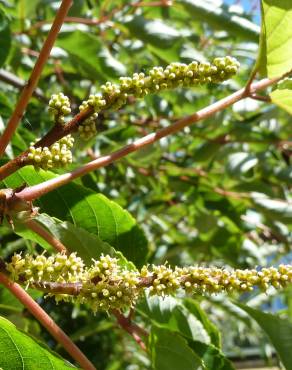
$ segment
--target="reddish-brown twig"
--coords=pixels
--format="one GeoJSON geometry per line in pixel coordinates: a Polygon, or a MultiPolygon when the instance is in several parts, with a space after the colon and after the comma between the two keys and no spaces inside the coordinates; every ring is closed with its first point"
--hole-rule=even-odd
{"type": "MultiPolygon", "coordinates": [[[[64,174],[52,179],[31,187],[26,188],[17,194],[17,196],[25,200],[31,201],[57,188],[70,182],[76,178],[80,177],[90,172],[99,168],[104,167],[126,156],[131,153],[150,145],[158,141],[162,138],[175,133],[192,124],[212,116],[216,113],[225,109],[240,100],[246,97],[246,90],[244,88],[208,106],[193,114],[179,120],[167,127],[161,129],[154,133],[151,133],[116,151],[107,155],[101,156],[98,158],[69,173],[64,174]]],[[[270,79],[264,79],[251,85],[250,89],[251,93],[264,89],[272,85],[281,79],[282,77],[278,78],[270,79]]],[[[0,168],[0,179],[4,176],[13,172],[20,166],[16,163],[16,167],[7,168],[5,175],[5,165],[0,168]]],[[[13,164],[13,161],[8,162],[13,164]]],[[[77,121],[75,116],[75,121],[77,121]]]]}
{"type": "Polygon", "coordinates": [[[146,352],[146,348],[145,344],[141,338],[141,336],[146,336],[147,338],[148,334],[147,331],[140,327],[136,324],[131,321],[131,319],[123,315],[120,311],[116,310],[111,311],[115,317],[116,317],[117,321],[121,328],[123,328],[126,332],[130,334],[139,346],[146,352]]]}
{"type": "Polygon", "coordinates": [[[28,309],[31,313],[50,333],[56,340],[56,341],[62,345],[71,356],[83,369],[88,370],[97,370],[94,366],[80,350],[63,331],[54,321],[30,296],[25,290],[16,283],[12,282],[7,276],[0,272],[0,282],[28,309]]]}
{"type": "MultiPolygon", "coordinates": [[[[22,89],[25,85],[25,81],[18,77],[12,73],[3,69],[0,69],[0,80],[19,89],[22,89]]],[[[39,99],[45,103],[49,102],[48,101],[48,100],[43,93],[41,89],[38,88],[37,87],[33,93],[34,96],[39,99]]]]}
{"type": "Polygon", "coordinates": [[[13,113],[5,129],[3,134],[0,139],[0,156],[2,156],[22,117],[29,101],[36,87],[40,77],[42,71],[48,58],[54,43],[63,23],[64,19],[67,14],[69,9],[72,4],[72,0],[63,0],[58,12],[57,13],[54,21],[34,67],[30,77],[21,94],[17,104],[13,113]]]}
{"type": "Polygon", "coordinates": [[[25,225],[30,229],[33,231],[46,241],[57,251],[62,253],[66,253],[67,251],[66,247],[57,239],[38,223],[34,220],[33,219],[29,219],[25,221],[25,225]]]}

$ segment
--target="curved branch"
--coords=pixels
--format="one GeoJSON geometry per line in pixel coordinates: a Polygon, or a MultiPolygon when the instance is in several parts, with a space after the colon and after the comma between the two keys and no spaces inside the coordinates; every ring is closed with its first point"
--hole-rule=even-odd
{"type": "MultiPolygon", "coordinates": [[[[34,186],[28,187],[18,193],[17,192],[17,197],[30,201],[38,198],[43,195],[64,185],[79,177],[99,168],[104,167],[132,153],[152,144],[169,135],[176,133],[184,128],[201,120],[211,117],[216,113],[225,109],[236,102],[245,98],[248,96],[245,88],[242,89],[200,110],[196,113],[185,117],[177,121],[173,124],[167,127],[161,129],[154,133],[149,134],[118,150],[107,155],[102,156],[69,173],[64,174],[57,177],[34,186]]],[[[251,94],[264,89],[276,83],[285,76],[280,76],[282,77],[271,79],[264,79],[251,85],[249,90],[251,94]]],[[[4,174],[1,175],[1,167],[0,169],[0,180],[4,174]]]]}
{"type": "Polygon", "coordinates": [[[0,139],[0,156],[2,156],[22,117],[29,101],[36,87],[40,77],[42,71],[45,65],[58,34],[64,21],[64,19],[68,12],[72,4],[72,0],[63,0],[44,44],[34,67],[30,77],[21,94],[19,100],[3,134],[0,139]]]}
{"type": "Polygon", "coordinates": [[[145,344],[141,338],[141,335],[148,336],[148,334],[144,329],[139,327],[137,324],[133,323],[132,322],[130,318],[126,317],[118,310],[112,310],[113,315],[115,316],[120,327],[126,331],[129,335],[133,337],[133,338],[136,342],[141,348],[142,350],[146,351],[146,347],[145,344]]]}
{"type": "Polygon", "coordinates": [[[37,234],[43,239],[49,243],[57,252],[63,253],[67,253],[67,250],[65,246],[57,239],[52,235],[43,227],[34,220],[33,219],[29,219],[24,222],[27,227],[37,234]]]}
{"type": "Polygon", "coordinates": [[[57,342],[61,344],[76,362],[79,363],[82,368],[86,370],[97,370],[94,366],[81,351],[71,340],[65,333],[54,321],[30,296],[27,292],[16,283],[12,282],[4,274],[0,272],[0,282],[26,307],[37,320],[41,323],[56,340],[57,342]]]}
{"type": "MultiPolygon", "coordinates": [[[[26,82],[17,76],[10,72],[3,69],[0,69],[0,80],[5,82],[8,84],[20,89],[25,87],[26,82]]],[[[38,88],[36,88],[33,93],[33,97],[34,96],[45,103],[48,103],[48,99],[45,96],[42,90],[38,88]]]]}

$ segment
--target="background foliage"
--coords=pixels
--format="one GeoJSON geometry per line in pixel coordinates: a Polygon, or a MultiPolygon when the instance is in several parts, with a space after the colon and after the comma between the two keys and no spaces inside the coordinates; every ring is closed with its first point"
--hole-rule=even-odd
{"type": "MultiPolygon", "coordinates": [[[[291,81],[287,80],[271,94],[274,104],[249,99],[236,103],[232,107],[105,168],[91,173],[39,199],[37,203],[42,213],[38,220],[71,250],[76,251],[88,262],[102,253],[122,252],[126,259],[140,268],[145,262],[180,266],[201,264],[247,268],[292,262],[290,252],[292,215],[291,192],[292,177],[291,156],[291,81]]],[[[99,89],[105,81],[117,81],[118,77],[149,69],[155,65],[164,66],[173,61],[190,62],[194,60],[203,61],[226,55],[235,56],[241,63],[240,73],[236,78],[218,86],[213,85],[148,96],[143,100],[133,102],[117,112],[105,112],[98,120],[99,135],[88,143],[79,139],[74,151],[74,168],[100,154],[111,152],[140,136],[170,124],[177,119],[208,105],[245,85],[256,60],[259,64],[263,76],[278,76],[291,69],[291,36],[292,8],[289,1],[263,0],[264,18],[261,43],[261,56],[257,58],[260,29],[258,22],[260,11],[259,3],[246,9],[238,5],[229,6],[218,1],[179,0],[167,7],[163,1],[156,7],[147,2],[75,0],[39,83],[44,99],[33,98],[2,163],[22,152],[37,137],[42,137],[52,124],[45,102],[51,94],[61,91],[70,97],[75,111],[82,100],[99,89]],[[282,31],[275,32],[275,25],[282,22],[282,31]]],[[[258,291],[228,298],[222,295],[208,297],[146,298],[137,306],[135,320],[149,330],[148,354],[144,353],[127,334],[118,327],[114,318],[102,313],[93,316],[88,307],[68,304],[57,306],[49,299],[44,300],[40,293],[32,292],[38,301],[93,362],[98,369],[169,369],[234,369],[233,361],[251,358],[275,361],[275,347],[286,369],[292,369],[292,361],[288,351],[292,341],[292,290],[288,288],[282,292],[265,295],[258,291]],[[261,313],[264,309],[274,315],[261,313]],[[264,331],[258,330],[257,322],[264,331]]],[[[27,81],[58,5],[58,1],[25,0],[11,1],[1,0],[0,5],[0,72],[7,71],[27,81]]],[[[19,368],[22,360],[26,369],[33,368],[21,354],[30,352],[31,335],[66,358],[66,354],[14,298],[4,288],[0,287],[0,351],[14,343],[11,349],[13,368],[19,368]]],[[[6,225],[1,227],[0,256],[8,260],[15,251],[41,252],[52,248],[35,234],[16,223],[15,233],[6,225]]],[[[2,187],[15,187],[23,183],[36,184],[56,175],[28,166],[4,180],[2,187]]],[[[19,90],[7,82],[0,81],[0,129],[4,127],[13,110],[19,90]]],[[[51,369],[60,360],[55,353],[45,352],[43,369],[51,369]]],[[[38,345],[40,357],[44,347],[38,345]]],[[[7,366],[0,357],[0,366],[7,366]]]]}

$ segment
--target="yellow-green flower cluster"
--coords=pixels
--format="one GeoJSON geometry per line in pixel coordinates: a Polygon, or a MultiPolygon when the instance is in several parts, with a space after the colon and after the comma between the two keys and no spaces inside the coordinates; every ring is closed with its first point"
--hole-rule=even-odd
{"type": "Polygon", "coordinates": [[[74,143],[74,139],[71,135],[67,135],[49,147],[40,147],[36,148],[32,142],[29,148],[28,157],[29,162],[37,168],[48,169],[55,168],[64,167],[68,164],[72,163],[72,156],[71,149],[74,143]]]}
{"type": "MultiPolygon", "coordinates": [[[[172,63],[165,68],[161,67],[153,67],[146,76],[144,73],[134,73],[132,77],[121,77],[118,84],[108,82],[101,86],[101,93],[90,95],[89,99],[81,104],[79,108],[81,112],[91,106],[96,113],[106,109],[118,109],[126,103],[129,95],[139,98],[143,97],[148,94],[157,92],[168,89],[173,89],[177,87],[187,87],[209,83],[219,83],[224,81],[236,74],[240,66],[238,61],[234,57],[227,56],[222,58],[215,58],[212,63],[206,62],[193,62],[189,64],[179,63],[172,63]]],[[[85,129],[82,127],[88,125],[86,121],[79,126],[79,131],[82,135],[85,129]]],[[[87,130],[94,135],[94,130],[87,130]]],[[[90,138],[89,134],[85,137],[90,138]]]]}
{"type": "Polygon", "coordinates": [[[10,273],[13,280],[21,280],[29,283],[41,281],[62,282],[76,282],[81,281],[84,275],[84,264],[81,258],[74,253],[68,256],[64,254],[58,253],[58,254],[47,257],[43,255],[39,255],[35,257],[27,254],[23,257],[19,254],[15,254],[12,258],[11,262],[7,264],[6,269],[10,273]]]}
{"type": "Polygon", "coordinates": [[[81,259],[74,253],[68,256],[63,254],[47,257],[43,255],[35,257],[27,255],[23,259],[21,255],[13,256],[12,261],[5,266],[13,280],[36,287],[45,287],[49,295],[53,295],[57,301],[63,300],[88,304],[94,311],[100,310],[123,309],[134,306],[144,290],[148,290],[150,295],[175,295],[181,288],[190,294],[210,294],[222,292],[243,292],[250,291],[257,287],[265,292],[269,287],[282,288],[292,283],[292,265],[281,265],[277,267],[263,268],[258,271],[254,269],[248,270],[230,270],[213,267],[197,267],[191,266],[181,268],[177,267],[173,269],[165,265],[159,266],[145,266],[139,271],[128,270],[125,266],[120,264],[118,259],[103,255],[97,260],[93,260],[92,266],[86,267],[81,259]]]}
{"type": "Polygon", "coordinates": [[[96,123],[96,122],[98,115],[99,114],[95,113],[92,115],[84,121],[83,121],[82,125],[79,126],[78,129],[80,137],[84,139],[84,140],[88,140],[93,137],[97,134],[96,123]]]}
{"type": "Polygon", "coordinates": [[[101,256],[99,260],[95,260],[92,266],[88,269],[86,281],[78,297],[78,302],[83,303],[88,303],[94,312],[98,310],[103,310],[107,311],[114,308],[121,309],[132,307],[137,301],[139,294],[139,290],[138,286],[139,280],[139,273],[134,271],[129,271],[124,269],[118,264],[118,260],[109,256],[101,256]]]}
{"type": "Polygon", "coordinates": [[[171,295],[175,294],[180,287],[181,284],[179,272],[177,269],[173,270],[165,265],[158,266],[152,265],[151,269],[151,273],[150,275],[146,266],[143,267],[140,274],[144,277],[151,276],[153,279],[149,288],[150,295],[171,295]]]}
{"type": "Polygon", "coordinates": [[[49,112],[53,114],[54,116],[55,122],[59,124],[63,124],[65,122],[65,118],[63,118],[71,113],[70,103],[69,98],[62,93],[57,93],[59,94],[53,94],[49,102],[49,112]]]}

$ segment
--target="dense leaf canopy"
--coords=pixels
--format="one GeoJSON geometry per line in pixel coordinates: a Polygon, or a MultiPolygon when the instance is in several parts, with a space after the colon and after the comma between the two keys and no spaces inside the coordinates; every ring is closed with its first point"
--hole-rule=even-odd
{"type": "MultiPolygon", "coordinates": [[[[104,254],[117,258],[123,268],[134,271],[146,264],[178,266],[212,266],[229,269],[255,269],[291,263],[292,185],[291,144],[292,82],[289,73],[292,69],[292,5],[290,0],[262,0],[260,7],[257,1],[225,2],[213,0],[143,1],[110,1],[76,0],[71,7],[42,73],[36,90],[15,133],[0,160],[1,167],[23,153],[54,126],[54,117],[48,110],[50,96],[61,92],[70,98],[72,117],[79,112],[79,106],[93,94],[98,101],[107,96],[107,104],[90,123],[98,134],[88,140],[75,130],[72,162],[65,168],[38,169],[30,163],[2,178],[1,189],[33,186],[75,170],[100,156],[105,156],[148,134],[154,133],[245,87],[249,79],[275,78],[283,76],[282,80],[216,113],[102,168],[93,170],[34,200],[33,206],[39,208],[33,215],[37,225],[61,242],[71,252],[77,252],[87,266],[104,254]],[[171,63],[205,63],[229,55],[241,62],[238,73],[220,84],[218,78],[196,80],[196,84],[175,83],[164,87],[164,80],[123,97],[123,102],[111,100],[120,78],[148,72],[158,65],[155,77],[171,63]]],[[[263,362],[267,359],[292,370],[292,288],[288,286],[277,292],[272,286],[265,295],[259,288],[241,293],[199,294],[186,296],[183,292],[171,297],[150,296],[147,291],[130,314],[134,322],[142,328],[146,352],[123,329],[111,313],[98,312],[95,316],[86,304],[59,303],[34,289],[28,291],[71,338],[98,369],[213,370],[232,370],[251,356],[263,362]]],[[[0,132],[4,131],[17,103],[19,92],[29,78],[60,4],[56,1],[29,0],[0,0],[0,132]]],[[[31,370],[37,361],[43,370],[72,368],[73,359],[41,327],[39,323],[5,287],[0,284],[0,368],[31,370]]],[[[48,255],[55,253],[50,242],[25,224],[23,213],[12,214],[14,230],[6,219],[0,227],[0,262],[9,262],[15,253],[38,255],[44,252],[48,255]]],[[[58,106],[53,113],[59,119],[58,106]]],[[[1,213],[5,211],[0,197],[1,213]]],[[[84,110],[93,108],[83,103],[84,110]]]]}

